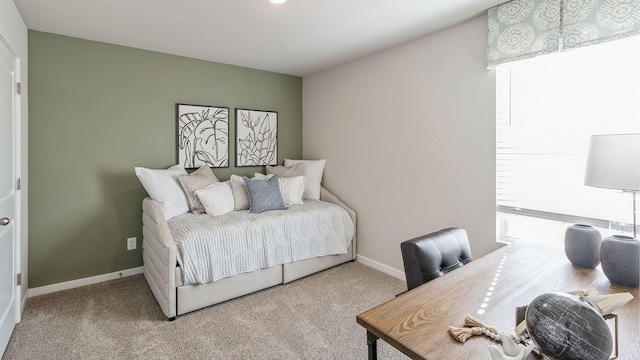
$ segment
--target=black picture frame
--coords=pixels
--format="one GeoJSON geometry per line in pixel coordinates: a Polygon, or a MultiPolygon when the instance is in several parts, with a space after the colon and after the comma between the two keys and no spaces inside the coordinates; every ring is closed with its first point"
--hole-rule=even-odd
{"type": "Polygon", "coordinates": [[[249,167],[271,165],[277,165],[278,155],[278,138],[277,134],[278,124],[278,112],[272,111],[236,108],[235,113],[236,155],[236,167],[249,167]]]}
{"type": "Polygon", "coordinates": [[[187,169],[192,169],[207,165],[213,168],[229,168],[229,107],[176,103],[176,133],[177,137],[176,150],[177,162],[187,169]]]}

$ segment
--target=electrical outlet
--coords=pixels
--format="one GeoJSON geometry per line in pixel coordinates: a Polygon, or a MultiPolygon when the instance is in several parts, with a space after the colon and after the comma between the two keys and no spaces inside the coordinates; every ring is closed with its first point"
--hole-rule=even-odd
{"type": "Polygon", "coordinates": [[[136,237],[132,237],[127,239],[127,250],[135,250],[137,247],[137,241],[136,237]]]}

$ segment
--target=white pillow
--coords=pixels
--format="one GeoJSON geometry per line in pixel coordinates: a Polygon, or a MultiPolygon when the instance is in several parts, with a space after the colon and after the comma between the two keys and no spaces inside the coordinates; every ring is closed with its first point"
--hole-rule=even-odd
{"type": "Polygon", "coordinates": [[[288,206],[298,204],[303,204],[303,195],[305,190],[306,180],[305,176],[298,176],[294,177],[284,178],[279,178],[281,192],[286,205],[288,206]]]}
{"type": "Polygon", "coordinates": [[[230,181],[223,182],[214,183],[204,188],[195,191],[195,193],[204,206],[206,213],[215,216],[223,215],[234,210],[234,200],[230,181]]]}
{"type": "Polygon", "coordinates": [[[230,179],[234,201],[234,210],[238,211],[241,210],[249,210],[249,197],[246,185],[242,177],[235,175],[231,175],[230,179]]]}
{"type": "Polygon", "coordinates": [[[151,199],[162,203],[163,207],[163,213],[166,221],[176,216],[181,215],[189,211],[189,207],[184,193],[178,181],[178,175],[187,175],[186,170],[180,165],[175,165],[165,170],[158,170],[139,167],[135,167],[135,172],[141,183],[147,192],[151,199]]]}
{"type": "Polygon", "coordinates": [[[267,174],[267,175],[260,173],[254,173],[254,179],[259,179],[268,180],[275,174],[267,174]]]}
{"type": "Polygon", "coordinates": [[[293,160],[284,158],[284,166],[290,167],[299,163],[304,163],[305,167],[305,173],[306,181],[304,198],[315,200],[320,200],[320,191],[323,173],[325,165],[325,159],[317,160],[293,160]]]}
{"type": "MultiPolygon", "coordinates": [[[[286,205],[289,206],[297,204],[303,204],[303,194],[305,189],[306,179],[304,176],[294,176],[296,177],[279,178],[279,185],[282,197],[286,205]]],[[[274,174],[270,174],[266,175],[259,173],[255,173],[253,178],[262,179],[270,179],[274,174]]]]}

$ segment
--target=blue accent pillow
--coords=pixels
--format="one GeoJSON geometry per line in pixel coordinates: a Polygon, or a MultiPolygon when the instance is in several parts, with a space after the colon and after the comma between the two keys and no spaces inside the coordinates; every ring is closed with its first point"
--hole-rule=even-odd
{"type": "Polygon", "coordinates": [[[259,179],[250,179],[246,177],[242,177],[247,187],[250,205],[249,212],[255,214],[271,210],[286,210],[287,208],[282,197],[279,185],[279,179],[276,174],[267,180],[259,179]]]}

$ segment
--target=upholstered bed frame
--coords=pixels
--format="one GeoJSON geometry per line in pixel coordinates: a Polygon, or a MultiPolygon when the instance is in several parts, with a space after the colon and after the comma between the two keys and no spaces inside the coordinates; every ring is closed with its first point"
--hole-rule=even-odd
{"type": "MultiPolygon", "coordinates": [[[[270,267],[240,274],[202,285],[184,285],[181,268],[177,265],[177,248],[163,214],[160,203],[146,197],[143,201],[143,250],[144,276],[165,315],[172,321],[177,316],[273,286],[289,282],[331,267],[354,260],[356,255],[356,238],[355,229],[353,238],[346,254],[323,256],[270,267]]],[[[320,199],[340,206],[348,212],[355,226],[356,222],[356,213],[326,189],[322,187],[320,199]]]]}

